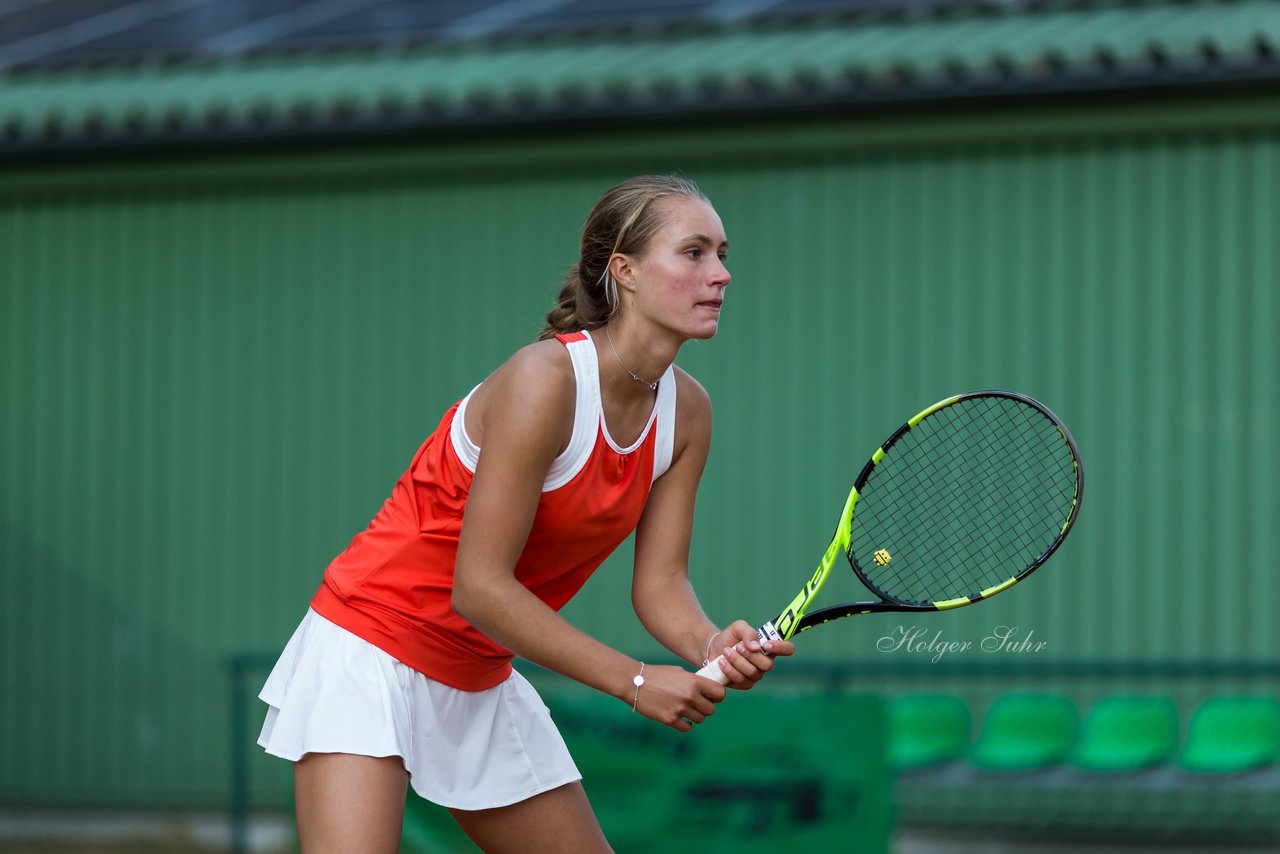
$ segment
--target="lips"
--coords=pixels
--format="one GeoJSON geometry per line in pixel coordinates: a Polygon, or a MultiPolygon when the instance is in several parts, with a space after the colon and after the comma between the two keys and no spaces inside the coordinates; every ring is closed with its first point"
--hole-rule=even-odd
{"type": "Polygon", "coordinates": [[[709,300],[700,302],[696,305],[703,307],[709,308],[716,311],[720,311],[723,304],[723,300],[709,300]]]}

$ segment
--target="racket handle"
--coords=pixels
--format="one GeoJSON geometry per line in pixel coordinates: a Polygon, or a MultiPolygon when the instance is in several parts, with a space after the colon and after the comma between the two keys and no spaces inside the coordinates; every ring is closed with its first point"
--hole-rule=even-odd
{"type": "Polygon", "coordinates": [[[706,666],[697,671],[696,675],[709,679],[723,685],[728,684],[728,679],[722,671],[718,664],[719,656],[716,659],[710,660],[706,666]]]}
{"type": "MultiPolygon", "coordinates": [[[[727,685],[729,680],[718,665],[722,656],[718,656],[709,661],[707,665],[697,671],[696,675],[710,679],[722,685],[727,685]]],[[[777,631],[772,622],[767,622],[757,629],[758,639],[762,642],[768,640],[781,640],[782,636],[777,631]]]]}

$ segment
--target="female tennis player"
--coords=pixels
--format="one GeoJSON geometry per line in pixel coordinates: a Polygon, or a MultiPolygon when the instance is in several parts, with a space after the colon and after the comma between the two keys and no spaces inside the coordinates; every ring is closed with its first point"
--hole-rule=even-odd
{"type": "Polygon", "coordinates": [[[513,653],[613,696],[648,718],[684,732],[705,720],[725,695],[724,687],[679,667],[647,665],[576,630],[557,613],[618,544],[636,531],[632,599],[638,617],[657,642],[695,666],[717,658],[734,688],[748,688],[794,647],[785,641],[758,643],[754,627],[740,619],[721,629],[704,615],[689,581],[688,561],[695,496],[710,444],[711,408],[704,389],[673,363],[683,342],[715,336],[730,275],[724,265],[728,244],[718,214],[697,186],[682,178],[645,176],[614,186],[594,205],[584,228],[580,251],[540,340],[521,349],[452,408],[417,452],[377,516],[330,564],[307,612],[260,693],[269,708],[259,742],[268,752],[294,761],[297,825],[303,852],[397,851],[407,783],[421,796],[448,808],[466,833],[486,852],[609,851],[565,745],[533,687],[510,666],[513,653]]]}

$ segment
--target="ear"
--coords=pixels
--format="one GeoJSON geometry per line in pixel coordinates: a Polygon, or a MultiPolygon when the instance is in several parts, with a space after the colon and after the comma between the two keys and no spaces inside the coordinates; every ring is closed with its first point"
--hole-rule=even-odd
{"type": "Polygon", "coordinates": [[[632,260],[625,254],[617,253],[610,258],[608,269],[614,280],[620,288],[630,291],[635,291],[636,272],[632,260]]]}

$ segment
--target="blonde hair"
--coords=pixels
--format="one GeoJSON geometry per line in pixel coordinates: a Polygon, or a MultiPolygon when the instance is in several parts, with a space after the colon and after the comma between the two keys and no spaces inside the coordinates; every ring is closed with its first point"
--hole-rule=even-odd
{"type": "Polygon", "coordinates": [[[655,201],[672,196],[682,196],[709,201],[705,195],[691,180],[678,176],[645,175],[632,178],[607,190],[591,210],[583,229],[579,259],[569,269],[555,307],[547,315],[546,324],[538,339],[545,340],[557,334],[600,328],[616,315],[620,307],[616,284],[608,270],[609,259],[616,253],[638,255],[644,252],[653,236],[664,223],[655,201]]]}

